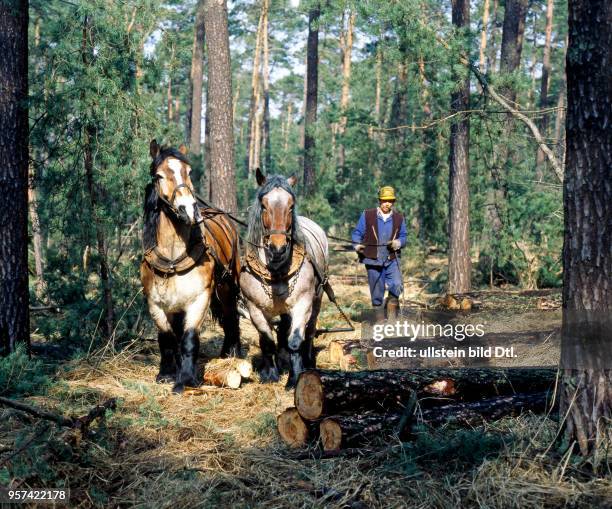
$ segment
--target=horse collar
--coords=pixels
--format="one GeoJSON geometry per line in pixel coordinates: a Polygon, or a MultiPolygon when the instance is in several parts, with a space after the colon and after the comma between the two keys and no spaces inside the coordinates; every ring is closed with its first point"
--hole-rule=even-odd
{"type": "Polygon", "coordinates": [[[251,273],[252,273],[258,277],[265,283],[270,284],[289,279],[299,271],[303,263],[306,253],[304,248],[302,245],[294,243],[292,246],[292,256],[290,266],[287,272],[279,276],[273,275],[265,264],[260,259],[256,251],[248,251],[246,258],[246,265],[251,273]]]}

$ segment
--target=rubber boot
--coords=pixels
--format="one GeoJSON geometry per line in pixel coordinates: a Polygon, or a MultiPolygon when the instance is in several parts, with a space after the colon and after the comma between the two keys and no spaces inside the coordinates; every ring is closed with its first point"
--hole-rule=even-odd
{"type": "Polygon", "coordinates": [[[390,294],[387,299],[385,304],[386,310],[387,322],[394,323],[398,320],[399,302],[398,298],[390,294]]]}
{"type": "Polygon", "coordinates": [[[385,318],[385,309],[382,304],[377,306],[373,306],[374,312],[374,323],[379,324],[384,322],[385,318]]]}

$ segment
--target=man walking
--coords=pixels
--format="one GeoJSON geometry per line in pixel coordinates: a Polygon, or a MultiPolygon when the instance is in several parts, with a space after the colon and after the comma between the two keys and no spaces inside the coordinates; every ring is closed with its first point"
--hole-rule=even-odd
{"type": "Polygon", "coordinates": [[[379,207],[367,209],[363,212],[355,229],[352,234],[353,247],[358,254],[361,262],[365,264],[367,272],[372,304],[376,313],[376,320],[381,321],[384,317],[385,311],[389,320],[396,320],[399,306],[398,298],[403,290],[403,282],[399,262],[400,249],[405,246],[407,235],[404,217],[399,212],[391,210],[396,199],[393,187],[386,186],[379,189],[379,207]],[[384,300],[385,290],[388,290],[388,298],[384,300]]]}

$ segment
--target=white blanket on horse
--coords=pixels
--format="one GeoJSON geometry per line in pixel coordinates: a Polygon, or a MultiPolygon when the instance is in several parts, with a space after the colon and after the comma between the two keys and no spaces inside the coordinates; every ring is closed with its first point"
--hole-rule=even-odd
{"type": "Polygon", "coordinates": [[[318,267],[322,275],[327,274],[329,257],[328,250],[328,243],[326,235],[320,226],[310,219],[303,216],[298,216],[298,223],[304,239],[306,251],[309,257],[318,267]]]}

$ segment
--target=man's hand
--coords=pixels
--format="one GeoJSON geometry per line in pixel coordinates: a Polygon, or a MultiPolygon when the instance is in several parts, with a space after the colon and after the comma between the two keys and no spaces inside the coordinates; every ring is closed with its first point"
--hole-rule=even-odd
{"type": "Polygon", "coordinates": [[[364,253],[365,249],[365,245],[361,244],[356,244],[355,246],[354,244],[354,249],[357,253],[362,254],[364,253]]]}
{"type": "Polygon", "coordinates": [[[388,248],[392,251],[398,251],[401,247],[401,243],[399,239],[395,239],[393,240],[388,242],[387,244],[388,248]]]}

